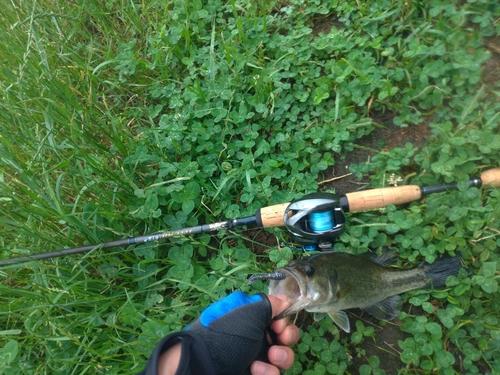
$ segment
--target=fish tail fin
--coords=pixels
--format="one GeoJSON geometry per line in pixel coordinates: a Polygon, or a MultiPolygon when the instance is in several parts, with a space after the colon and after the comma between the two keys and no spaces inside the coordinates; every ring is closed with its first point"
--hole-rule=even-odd
{"type": "Polygon", "coordinates": [[[462,267],[461,264],[461,255],[457,254],[456,256],[452,257],[444,257],[436,259],[432,264],[426,263],[423,264],[424,269],[426,276],[429,280],[429,287],[440,288],[446,286],[446,279],[450,276],[456,276],[462,267]]]}

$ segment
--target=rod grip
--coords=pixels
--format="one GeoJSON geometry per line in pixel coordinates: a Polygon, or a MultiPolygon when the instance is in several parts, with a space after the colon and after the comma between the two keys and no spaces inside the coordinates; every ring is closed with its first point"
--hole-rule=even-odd
{"type": "Polygon", "coordinates": [[[419,186],[415,185],[405,185],[407,186],[379,188],[345,194],[348,202],[349,212],[356,212],[373,209],[386,207],[390,204],[397,205],[408,203],[415,201],[421,198],[422,194],[419,186]]]}
{"type": "Polygon", "coordinates": [[[483,186],[487,186],[495,188],[500,188],[500,168],[495,168],[482,172],[481,175],[481,181],[483,186]]]}
{"type": "Polygon", "coordinates": [[[284,203],[265,207],[260,209],[256,211],[257,225],[260,227],[277,227],[284,226],[284,215],[286,209],[290,203],[284,203]]]}

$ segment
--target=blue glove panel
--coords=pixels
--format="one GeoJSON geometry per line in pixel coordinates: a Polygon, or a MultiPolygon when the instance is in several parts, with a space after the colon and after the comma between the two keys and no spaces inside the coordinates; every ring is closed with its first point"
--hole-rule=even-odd
{"type": "Polygon", "coordinates": [[[201,315],[200,321],[203,326],[208,328],[209,325],[215,320],[223,316],[227,313],[239,307],[249,304],[262,301],[262,296],[257,294],[252,296],[248,296],[248,295],[242,292],[235,292],[213,304],[204,310],[201,315]]]}

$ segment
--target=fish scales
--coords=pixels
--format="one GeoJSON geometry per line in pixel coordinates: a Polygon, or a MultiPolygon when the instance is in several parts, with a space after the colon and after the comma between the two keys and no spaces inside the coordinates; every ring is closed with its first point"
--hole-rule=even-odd
{"type": "Polygon", "coordinates": [[[425,288],[430,286],[429,279],[426,277],[425,272],[422,268],[415,268],[410,270],[400,271],[394,271],[390,269],[383,275],[384,280],[395,289],[400,288],[401,291],[398,294],[411,290],[416,289],[425,288]]]}

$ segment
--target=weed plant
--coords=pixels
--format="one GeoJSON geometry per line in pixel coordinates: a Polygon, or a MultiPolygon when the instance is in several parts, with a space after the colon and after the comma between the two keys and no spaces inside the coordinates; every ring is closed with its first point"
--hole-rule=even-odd
{"type": "MultiPolygon", "coordinates": [[[[5,1],[0,16],[0,229],[0,259],[21,256],[251,215],[260,207],[285,202],[316,190],[335,162],[353,150],[358,139],[378,126],[376,114],[391,114],[395,125],[405,127],[427,122],[434,133],[424,148],[381,149],[366,163],[350,166],[354,174],[371,177],[371,187],[385,186],[387,174],[396,173],[404,182],[425,185],[459,180],[459,190],[433,195],[412,205],[352,215],[335,249],[357,254],[388,245],[398,250],[402,266],[415,266],[424,260],[431,262],[439,255],[460,251],[470,271],[449,279],[446,290],[409,292],[405,297],[418,313],[400,313],[400,327],[409,337],[396,343],[402,365],[390,373],[500,374],[499,272],[500,216],[499,190],[467,188],[466,180],[486,169],[500,166],[499,3],[493,0],[443,1],[319,1],[176,0],[170,1],[5,1]]],[[[245,285],[246,275],[271,269],[302,254],[275,246],[287,237],[283,229],[269,231],[277,239],[263,243],[252,232],[232,231],[128,248],[94,250],[86,254],[0,268],[0,374],[33,374],[134,373],[141,369],[156,342],[168,332],[182,329],[210,303],[235,290],[266,291],[263,282],[251,288],[245,285]]],[[[368,356],[361,345],[376,338],[373,328],[358,321],[353,335],[345,335],[327,321],[304,326],[295,364],[288,374],[384,373],[378,357],[368,356]],[[354,357],[366,359],[360,368],[352,368],[354,357]]]]}

